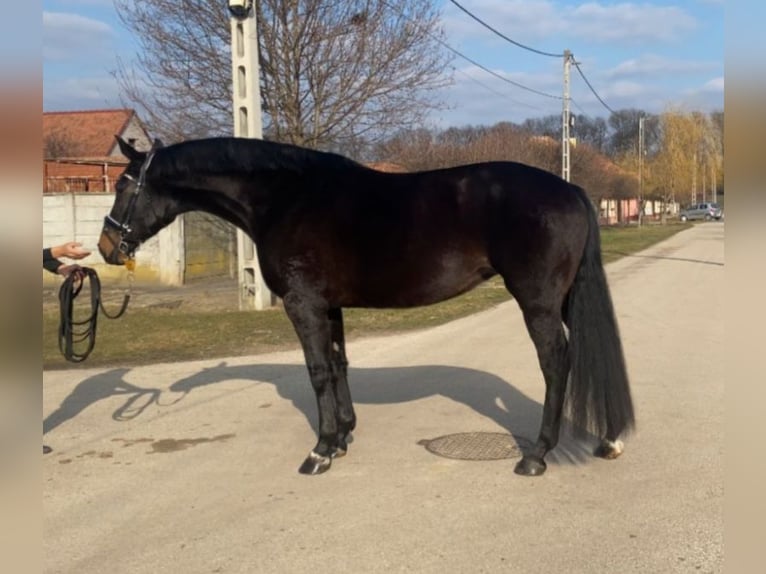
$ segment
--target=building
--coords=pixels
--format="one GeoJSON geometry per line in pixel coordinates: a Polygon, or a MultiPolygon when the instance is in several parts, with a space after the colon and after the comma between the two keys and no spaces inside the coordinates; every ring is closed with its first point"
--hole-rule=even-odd
{"type": "MultiPolygon", "coordinates": [[[[43,114],[43,246],[49,246],[76,239],[93,251],[81,264],[97,269],[103,280],[120,279],[124,272],[123,268],[106,265],[95,248],[103,225],[103,219],[114,202],[114,184],[127,165],[114,136],[119,136],[139,150],[151,149],[152,139],[134,109],[108,109],[64,112],[47,112],[43,114]]],[[[183,215],[142,245],[137,255],[136,281],[169,285],[181,285],[196,279],[233,278],[236,273],[236,234],[232,226],[210,215],[195,212],[183,215]]],[[[43,273],[44,282],[56,280],[50,273],[43,273]]]]}
{"type": "Polygon", "coordinates": [[[130,109],[97,110],[43,113],[43,193],[78,192],[113,192],[114,182],[127,164],[119,149],[115,136],[121,137],[139,149],[150,149],[151,138],[134,110],[130,109]]]}

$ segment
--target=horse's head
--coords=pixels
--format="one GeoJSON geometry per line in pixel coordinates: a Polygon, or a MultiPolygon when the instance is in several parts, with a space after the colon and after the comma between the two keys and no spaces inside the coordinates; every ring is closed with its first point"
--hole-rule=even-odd
{"type": "Polygon", "coordinates": [[[140,152],[117,135],[116,137],[121,151],[130,162],[115,184],[115,200],[111,210],[104,220],[104,225],[98,243],[99,252],[107,263],[120,266],[133,257],[135,251],[141,243],[156,233],[167,223],[159,215],[165,212],[163,202],[152,190],[147,180],[147,173],[157,150],[162,147],[162,143],[157,139],[149,152],[140,152]]]}

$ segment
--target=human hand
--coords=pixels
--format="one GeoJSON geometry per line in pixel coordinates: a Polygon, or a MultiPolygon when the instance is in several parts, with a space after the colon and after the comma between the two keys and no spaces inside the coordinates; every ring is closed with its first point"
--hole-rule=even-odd
{"type": "Polygon", "coordinates": [[[72,259],[81,259],[86,257],[92,252],[82,247],[81,243],[73,241],[51,248],[51,253],[55,258],[62,257],[66,257],[72,259]]]}
{"type": "Polygon", "coordinates": [[[64,276],[64,277],[68,277],[70,274],[74,274],[74,278],[77,280],[81,280],[84,276],[84,273],[81,267],[77,264],[72,264],[68,265],[62,265],[57,268],[57,273],[64,276]]]}

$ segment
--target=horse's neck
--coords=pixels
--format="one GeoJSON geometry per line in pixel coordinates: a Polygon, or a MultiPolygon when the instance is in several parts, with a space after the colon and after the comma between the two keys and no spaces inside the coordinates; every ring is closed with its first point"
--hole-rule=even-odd
{"type": "MultiPolygon", "coordinates": [[[[298,169],[292,169],[289,165],[289,158],[282,163],[283,158],[274,158],[266,157],[254,160],[263,164],[247,169],[244,173],[240,163],[231,158],[222,157],[214,173],[193,170],[180,178],[166,172],[163,178],[170,189],[180,212],[201,211],[209,213],[225,220],[253,235],[259,227],[259,220],[269,209],[278,195],[280,204],[285,202],[288,195],[305,193],[308,177],[298,169]]],[[[185,158],[187,165],[193,165],[189,158],[185,158]]]]}
{"type": "Polygon", "coordinates": [[[174,185],[173,197],[177,203],[179,212],[202,211],[221,218],[251,234],[255,233],[257,226],[257,215],[260,209],[267,201],[266,192],[269,187],[265,178],[228,176],[205,176],[193,178],[189,181],[174,185]],[[263,197],[256,197],[246,191],[250,188],[259,188],[264,192],[263,197]]]}

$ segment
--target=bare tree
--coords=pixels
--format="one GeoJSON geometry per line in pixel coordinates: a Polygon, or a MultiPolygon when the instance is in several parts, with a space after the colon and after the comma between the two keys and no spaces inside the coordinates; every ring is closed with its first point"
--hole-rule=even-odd
{"type": "Polygon", "coordinates": [[[571,182],[584,188],[591,199],[598,205],[601,199],[607,198],[611,199],[615,198],[611,183],[612,183],[614,166],[608,159],[591,147],[585,144],[579,144],[571,150],[572,154],[571,165],[571,182]]]}
{"type": "MultiPolygon", "coordinates": [[[[362,140],[370,142],[420,121],[427,112],[442,105],[434,96],[434,90],[450,83],[448,68],[450,58],[439,42],[444,35],[433,0],[259,0],[255,2],[258,25],[264,136],[274,140],[327,149],[346,149],[362,140]]],[[[221,0],[114,0],[121,18],[141,42],[135,63],[121,63],[116,75],[127,100],[143,108],[146,120],[155,132],[171,140],[232,133],[231,92],[230,27],[226,3],[221,0]]]]}
{"type": "MultiPolygon", "coordinates": [[[[524,128],[508,123],[501,122],[490,127],[480,126],[453,127],[437,132],[422,129],[405,130],[376,146],[376,159],[404,166],[411,171],[449,167],[470,163],[494,161],[516,161],[556,173],[560,167],[561,158],[559,141],[551,137],[529,133],[527,124],[524,128]]],[[[573,151],[573,182],[582,185],[594,200],[603,197],[623,197],[631,183],[623,180],[624,172],[598,151],[585,144],[579,144],[573,151]]]]}
{"type": "Polygon", "coordinates": [[[522,128],[532,134],[540,136],[546,136],[553,139],[561,138],[562,118],[561,114],[551,114],[538,118],[527,118],[521,125],[522,128]]]}
{"type": "Polygon", "coordinates": [[[609,145],[609,152],[612,157],[619,157],[625,154],[636,153],[638,142],[639,118],[646,115],[644,111],[639,109],[632,108],[619,110],[609,116],[608,123],[611,130],[611,135],[609,145]]]}
{"type": "Polygon", "coordinates": [[[578,144],[587,144],[600,153],[604,153],[606,150],[608,135],[608,128],[606,120],[600,117],[592,117],[584,115],[577,115],[575,123],[571,133],[576,139],[578,144]]]}
{"type": "Polygon", "coordinates": [[[74,157],[82,155],[82,142],[78,141],[74,139],[64,131],[59,129],[50,133],[44,138],[43,145],[43,157],[46,159],[54,159],[70,157],[74,157]]]}
{"type": "Polygon", "coordinates": [[[463,164],[507,160],[534,163],[537,156],[534,145],[530,145],[528,134],[512,124],[500,122],[492,127],[472,126],[435,131],[422,128],[403,130],[375,147],[375,157],[381,161],[395,163],[413,171],[451,167],[463,164]]]}

